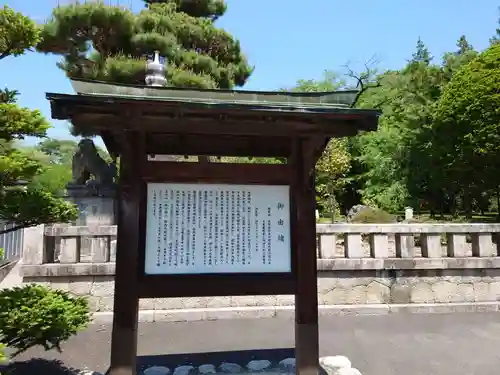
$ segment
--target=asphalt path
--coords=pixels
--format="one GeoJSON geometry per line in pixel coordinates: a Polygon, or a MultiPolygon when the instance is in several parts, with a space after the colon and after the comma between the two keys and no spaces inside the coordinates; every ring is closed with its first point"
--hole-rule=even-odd
{"type": "MultiPolygon", "coordinates": [[[[451,314],[399,314],[364,316],[333,316],[320,318],[320,355],[346,355],[364,375],[500,375],[500,313],[455,313],[451,314]]],[[[294,330],[293,321],[288,319],[264,318],[172,323],[140,323],[139,328],[138,353],[140,363],[160,363],[172,366],[187,362],[205,362],[211,357],[198,357],[190,353],[220,352],[214,362],[223,359],[238,361],[248,360],[248,356],[225,352],[249,349],[250,357],[281,356],[289,355],[294,345],[294,330]],[[282,350],[257,352],[251,350],[278,348],[282,350]]],[[[68,375],[72,373],[71,369],[88,369],[103,372],[107,370],[109,363],[111,325],[91,325],[88,329],[66,342],[61,353],[32,349],[16,359],[22,361],[38,358],[62,361],[57,368],[52,362],[35,361],[16,364],[14,375],[45,375],[68,375]]]]}

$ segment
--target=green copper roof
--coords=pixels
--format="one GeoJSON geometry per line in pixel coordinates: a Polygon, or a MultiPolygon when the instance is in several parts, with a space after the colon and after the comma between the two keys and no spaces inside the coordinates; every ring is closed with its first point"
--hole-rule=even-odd
{"type": "Polygon", "coordinates": [[[166,101],[180,101],[188,103],[192,103],[245,105],[286,107],[290,106],[301,108],[305,110],[314,108],[331,109],[349,109],[358,94],[357,90],[347,90],[331,92],[278,92],[231,90],[189,89],[166,87],[156,87],[118,84],[94,81],[71,79],[72,87],[78,94],[96,96],[130,99],[136,99],[166,101]]]}

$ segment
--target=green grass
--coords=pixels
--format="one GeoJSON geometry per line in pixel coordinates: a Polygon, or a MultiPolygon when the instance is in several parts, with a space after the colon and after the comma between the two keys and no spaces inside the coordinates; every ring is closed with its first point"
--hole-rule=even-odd
{"type": "Polygon", "coordinates": [[[321,217],[320,218],[316,220],[317,224],[331,224],[331,218],[321,217]]]}
{"type": "Polygon", "coordinates": [[[425,223],[427,222],[432,223],[432,222],[439,223],[494,223],[498,223],[498,213],[485,213],[484,215],[478,214],[473,214],[472,218],[468,219],[463,215],[456,216],[448,215],[441,216],[437,215],[432,219],[428,213],[426,213],[419,215],[415,215],[414,218],[415,221],[425,223]]]}

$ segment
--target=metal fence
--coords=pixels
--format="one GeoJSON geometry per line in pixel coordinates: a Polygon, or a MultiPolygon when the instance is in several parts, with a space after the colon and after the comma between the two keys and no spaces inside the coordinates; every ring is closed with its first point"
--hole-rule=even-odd
{"type": "MultiPolygon", "coordinates": [[[[2,234],[0,234],[0,246],[3,250],[3,257],[0,256],[0,261],[3,260],[12,261],[19,260],[22,256],[24,233],[23,228],[18,230],[2,234]]],[[[0,231],[3,231],[13,227],[15,224],[5,224],[0,221],[0,231]]]]}

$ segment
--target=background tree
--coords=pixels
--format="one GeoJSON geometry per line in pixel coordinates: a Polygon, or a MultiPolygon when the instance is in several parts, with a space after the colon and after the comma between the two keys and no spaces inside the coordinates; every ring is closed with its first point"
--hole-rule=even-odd
{"type": "Polygon", "coordinates": [[[471,216],[475,205],[480,204],[481,196],[489,191],[499,192],[500,188],[500,150],[498,146],[500,142],[500,95],[498,91],[500,84],[500,44],[494,44],[453,75],[451,82],[445,88],[442,96],[436,106],[433,123],[428,133],[432,136],[432,156],[435,162],[439,161],[446,179],[454,184],[459,190],[467,216],[471,216]]]}
{"type": "MultiPolygon", "coordinates": [[[[45,138],[37,144],[29,147],[25,145],[16,144],[16,148],[32,159],[37,161],[42,167],[42,171],[34,177],[30,184],[35,187],[48,191],[58,196],[65,195],[67,185],[72,179],[72,160],[74,155],[78,148],[78,141],[71,139],[61,139],[45,138]]],[[[96,146],[98,152],[101,157],[108,162],[111,162],[111,157],[107,152],[98,146],[96,146]]]]}
{"type": "MultiPolygon", "coordinates": [[[[77,213],[75,207],[71,204],[54,196],[49,192],[34,186],[30,182],[42,172],[42,166],[35,160],[15,148],[14,141],[21,140],[27,136],[44,137],[49,125],[39,111],[21,107],[16,102],[17,92],[6,89],[0,92],[0,220],[16,225],[4,232],[43,223],[62,222],[69,221],[75,218],[77,213]]],[[[0,11],[0,60],[12,56],[18,56],[39,41],[39,31],[36,25],[27,17],[5,6],[0,11]]]]}
{"type": "Polygon", "coordinates": [[[312,79],[307,80],[305,79],[298,80],[293,88],[283,89],[283,91],[300,92],[324,92],[335,91],[345,87],[346,85],[346,80],[337,73],[333,71],[329,70],[325,70],[321,78],[316,80],[312,79]]]}
{"type": "Polygon", "coordinates": [[[473,59],[476,53],[463,35],[457,43],[458,50],[444,55],[440,64],[436,64],[422,40],[418,40],[415,54],[401,70],[385,72],[377,77],[380,86],[364,94],[359,103],[359,107],[380,109],[383,113],[380,118],[378,131],[365,134],[355,138],[353,155],[355,161],[362,165],[357,171],[360,175],[352,177],[361,185],[360,191],[363,202],[393,212],[401,211],[406,205],[434,210],[442,210],[444,203],[451,210],[450,197],[455,195],[453,183],[443,177],[441,165],[429,158],[430,152],[428,147],[433,147],[428,130],[432,126],[435,106],[441,96],[444,89],[454,74],[463,66],[473,59]]]}
{"type": "Polygon", "coordinates": [[[381,85],[365,95],[359,106],[367,108],[376,108],[382,111],[377,132],[368,133],[359,137],[356,142],[359,155],[357,159],[363,166],[361,195],[363,203],[381,208],[393,212],[401,209],[409,203],[410,197],[407,186],[407,178],[409,174],[410,162],[408,153],[409,145],[418,131],[428,119],[430,115],[429,105],[439,93],[439,87],[441,79],[440,69],[431,65],[432,57],[423,42],[420,38],[417,42],[416,50],[411,59],[404,68],[398,71],[388,71],[377,78],[381,85]]]}
{"type": "MultiPolygon", "coordinates": [[[[359,203],[366,203],[393,212],[400,211],[407,205],[433,213],[457,213],[462,210],[486,209],[496,188],[477,167],[473,172],[471,166],[476,157],[472,152],[464,153],[467,138],[477,134],[451,128],[451,120],[443,121],[441,103],[448,86],[478,55],[463,34],[457,41],[455,50],[434,58],[422,39],[417,40],[416,50],[403,68],[374,75],[370,70],[357,77],[349,69],[345,79],[328,70],[320,80],[300,80],[290,91],[326,91],[352,87],[354,83],[365,82],[374,83],[374,90],[364,91],[355,105],[360,108],[375,108],[382,111],[378,131],[360,135],[347,141],[331,144],[317,168],[319,202],[326,210],[330,201],[332,188],[325,186],[335,184],[335,198],[344,211],[359,203]],[[474,180],[465,189],[459,184],[467,175],[474,180]]],[[[167,67],[168,84],[180,87],[211,88],[230,88],[244,85],[252,71],[241,52],[238,41],[222,30],[215,27],[214,21],[225,14],[226,7],[223,1],[215,0],[190,1],[186,0],[149,0],[142,11],[134,13],[127,9],[94,2],[61,6],[53,10],[51,18],[43,28],[43,41],[37,45],[40,51],[59,55],[63,58],[59,66],[71,77],[96,79],[111,82],[144,84],[144,56],[158,50],[168,60],[167,67]]],[[[250,162],[282,162],[272,158],[232,158],[231,160],[250,162]]],[[[482,145],[477,139],[473,141],[474,147],[482,145]]],[[[498,35],[491,39],[492,44],[497,43],[498,35]]]]}
{"type": "Polygon", "coordinates": [[[71,77],[92,79],[131,84],[144,84],[145,72],[145,55],[150,55],[157,49],[167,60],[167,76],[169,85],[180,87],[213,88],[229,89],[235,86],[242,86],[253,71],[241,51],[239,42],[223,30],[216,27],[213,22],[225,13],[226,7],[222,0],[203,0],[194,2],[182,0],[145,1],[146,8],[137,14],[127,9],[117,6],[106,5],[100,2],[76,3],[58,7],[53,10],[51,19],[45,25],[42,32],[43,40],[38,46],[39,51],[61,55],[63,59],[59,66],[71,77]]]}
{"type": "MultiPolygon", "coordinates": [[[[490,44],[498,44],[500,41],[500,15],[498,18],[498,24],[494,34],[490,39],[490,44]]],[[[500,6],[497,11],[500,13],[500,6]]]]}
{"type": "MultiPolygon", "coordinates": [[[[478,55],[463,34],[456,44],[457,50],[443,54],[441,61],[436,61],[422,40],[418,39],[415,51],[405,66],[398,70],[391,70],[378,74],[368,67],[362,74],[356,75],[348,67],[346,79],[341,79],[330,71],[320,80],[301,80],[293,90],[300,91],[326,91],[352,87],[352,80],[372,89],[363,91],[356,103],[357,108],[374,108],[381,111],[378,130],[349,139],[342,147],[349,156],[349,166],[340,178],[328,178],[316,181],[320,191],[324,189],[325,184],[342,183],[336,198],[344,213],[355,204],[363,203],[396,213],[409,204],[419,210],[430,210],[431,214],[440,213],[457,213],[468,205],[487,210],[489,203],[489,188],[478,176],[474,179],[474,188],[469,189],[471,197],[467,199],[456,174],[452,175],[441,165],[445,161],[451,164],[455,139],[448,137],[448,131],[433,133],[436,108],[450,81],[478,55]],[[448,155],[448,159],[443,159],[441,155],[448,155]]],[[[329,163],[318,163],[319,169],[329,165],[332,160],[344,160],[341,154],[330,158],[325,152],[325,158],[329,163]]],[[[320,195],[320,203],[328,201],[320,195]]],[[[465,177],[468,171],[459,168],[465,177]]],[[[337,152],[340,147],[333,147],[337,152]]],[[[318,171],[317,176],[323,175],[318,171]]]]}
{"type": "MultiPolygon", "coordinates": [[[[180,87],[231,89],[235,86],[243,86],[254,69],[249,66],[241,50],[239,41],[223,30],[215,27],[214,21],[225,14],[226,6],[223,0],[200,0],[195,2],[186,0],[145,0],[145,9],[137,14],[123,7],[107,5],[100,2],[75,3],[55,8],[50,19],[43,28],[42,41],[38,46],[38,51],[60,55],[64,58],[59,65],[69,77],[90,79],[129,84],[145,84],[145,56],[150,55],[157,51],[167,59],[166,72],[168,85],[180,87]]],[[[210,158],[200,156],[200,161],[209,162],[210,158]]]]}
{"type": "Polygon", "coordinates": [[[465,36],[461,36],[457,43],[458,51],[445,53],[442,59],[441,65],[432,67],[436,75],[435,89],[431,89],[427,109],[426,120],[413,135],[412,141],[408,148],[408,167],[406,185],[409,193],[412,197],[411,205],[417,206],[422,205],[430,210],[433,215],[435,212],[457,214],[460,204],[459,200],[460,195],[459,186],[446,174],[440,159],[435,157],[437,149],[441,147],[437,137],[441,137],[448,146],[452,146],[451,139],[445,134],[436,135],[432,130],[435,120],[434,115],[437,104],[450,81],[458,71],[476,57],[477,53],[468,42],[465,36]]]}
{"type": "MultiPolygon", "coordinates": [[[[346,184],[346,178],[351,166],[351,156],[348,147],[349,147],[348,140],[344,138],[332,138],[328,144],[321,157],[316,164],[316,184],[317,200],[319,207],[323,213],[327,213],[333,221],[339,209],[338,199],[346,184]]],[[[300,92],[324,92],[335,91],[347,87],[347,81],[337,73],[328,70],[323,73],[322,79],[314,80],[299,80],[294,87],[285,91],[300,92]]]]}
{"type": "Polygon", "coordinates": [[[345,138],[332,138],[329,142],[322,155],[316,164],[316,185],[317,199],[320,206],[324,211],[328,212],[333,223],[336,219],[340,211],[339,198],[348,182],[346,178],[351,167],[351,155],[348,146],[348,140],[345,138]]]}

